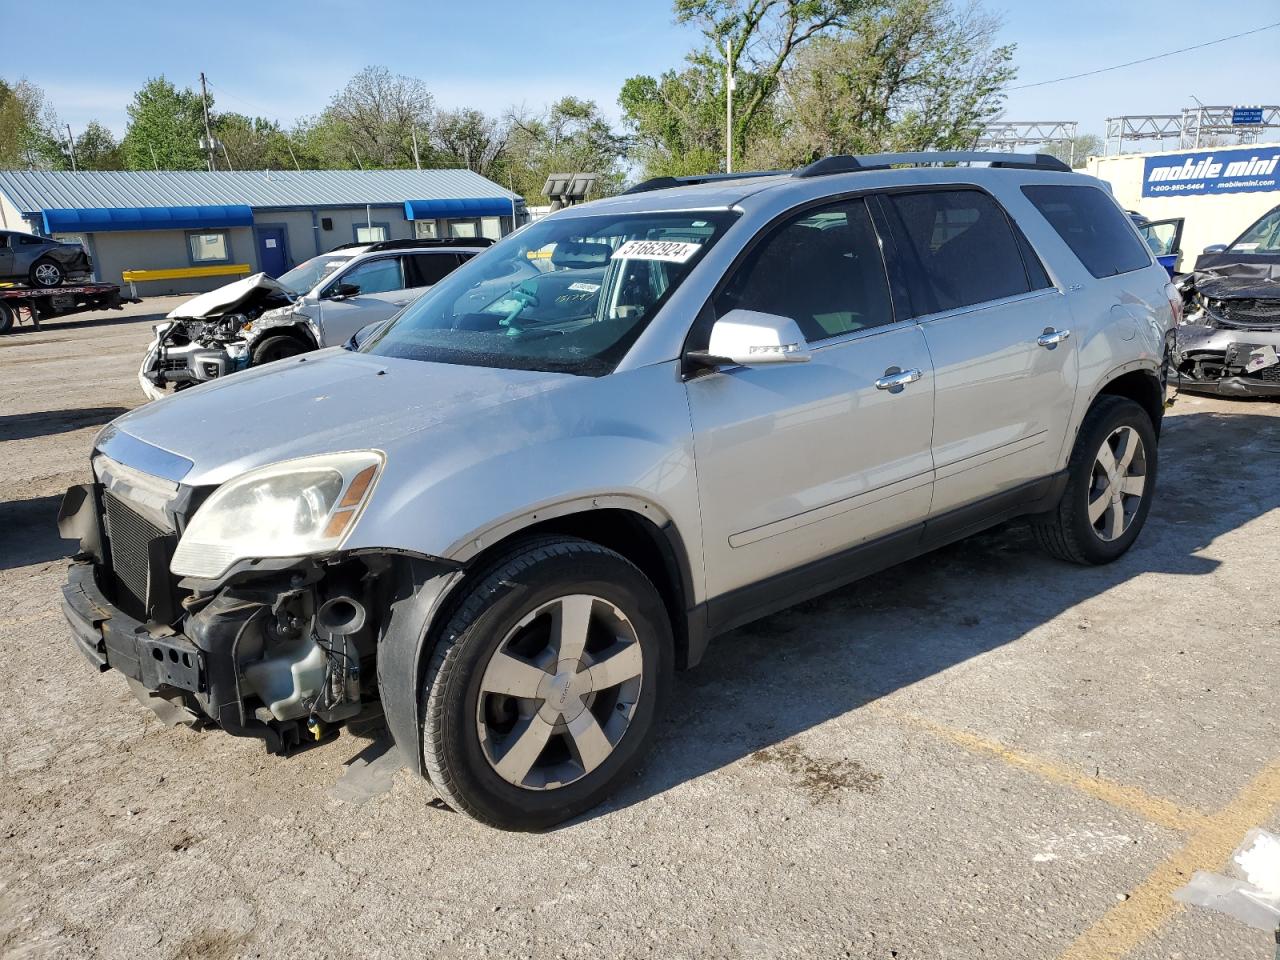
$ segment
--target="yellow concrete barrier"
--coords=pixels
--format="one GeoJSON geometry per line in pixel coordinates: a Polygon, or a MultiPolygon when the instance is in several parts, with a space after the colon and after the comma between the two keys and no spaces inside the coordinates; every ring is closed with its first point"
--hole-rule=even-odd
{"type": "Polygon", "coordinates": [[[123,281],[129,283],[158,280],[165,280],[250,274],[252,267],[248,264],[229,264],[213,266],[142,270],[127,270],[122,273],[123,281]]]}

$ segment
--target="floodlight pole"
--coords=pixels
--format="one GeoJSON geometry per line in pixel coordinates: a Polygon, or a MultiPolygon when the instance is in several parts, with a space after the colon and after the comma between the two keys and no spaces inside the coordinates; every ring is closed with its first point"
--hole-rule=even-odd
{"type": "Polygon", "coordinates": [[[731,173],[733,169],[733,96],[735,85],[732,56],[732,40],[728,36],[725,41],[726,57],[726,173],[731,173]]]}
{"type": "Polygon", "coordinates": [[[68,144],[69,154],[72,172],[77,172],[74,141],[70,124],[68,123],[66,127],[68,138],[68,144]]]}
{"type": "Polygon", "coordinates": [[[207,158],[208,168],[211,173],[214,169],[215,147],[211,132],[209,115],[207,87],[205,74],[201,71],[200,76],[202,95],[203,116],[207,145],[207,158]]]}
{"type": "Polygon", "coordinates": [[[416,124],[411,126],[413,154],[415,165],[415,169],[421,170],[418,142],[416,134],[416,124]]]}

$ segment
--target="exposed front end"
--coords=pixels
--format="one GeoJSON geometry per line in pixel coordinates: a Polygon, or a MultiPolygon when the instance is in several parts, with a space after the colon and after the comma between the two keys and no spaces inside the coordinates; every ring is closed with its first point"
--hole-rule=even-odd
{"type": "Polygon", "coordinates": [[[1226,396],[1280,396],[1280,295],[1275,268],[1241,263],[1195,274],[1193,282],[1192,307],[1187,323],[1177,328],[1173,381],[1180,389],[1226,396]]]}

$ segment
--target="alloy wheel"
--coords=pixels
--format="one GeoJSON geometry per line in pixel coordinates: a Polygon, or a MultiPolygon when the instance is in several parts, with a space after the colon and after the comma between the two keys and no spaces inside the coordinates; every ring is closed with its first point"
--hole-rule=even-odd
{"type": "Polygon", "coordinates": [[[644,663],[642,648],[630,619],[613,603],[591,595],[573,594],[545,603],[521,619],[496,648],[482,674],[477,708],[477,731],[485,757],[500,777],[518,787],[534,790],[554,789],[572,783],[599,767],[613,752],[630,725],[640,696],[644,663]]]}
{"type": "Polygon", "coordinates": [[[49,263],[43,263],[36,266],[34,272],[35,278],[38,284],[44,286],[54,286],[60,283],[62,274],[60,268],[53,264],[49,263]]]}
{"type": "Polygon", "coordinates": [[[1146,486],[1147,463],[1145,447],[1139,433],[1132,426],[1120,426],[1110,433],[1101,445],[1095,459],[1089,493],[1088,516],[1096,535],[1105,542],[1115,541],[1127,531],[1138,512],[1146,486]]]}

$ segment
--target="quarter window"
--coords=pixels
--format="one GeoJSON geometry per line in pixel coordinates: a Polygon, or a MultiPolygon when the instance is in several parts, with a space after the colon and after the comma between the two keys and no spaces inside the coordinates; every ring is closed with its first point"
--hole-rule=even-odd
{"type": "Polygon", "coordinates": [[[910,281],[911,301],[917,315],[941,312],[1025,293],[1032,289],[1019,247],[1019,239],[1002,208],[990,196],[977,190],[950,190],[888,195],[884,199],[887,213],[894,224],[910,281]]]}
{"type": "Polygon", "coordinates": [[[197,233],[188,235],[191,259],[194,264],[213,262],[224,262],[230,259],[226,233],[217,232],[215,233],[197,233]]]}
{"type": "Polygon", "coordinates": [[[808,341],[813,342],[892,322],[894,318],[880,246],[864,201],[856,199],[810,211],[778,228],[747,257],[714,304],[717,316],[738,308],[794,318],[808,341]]]}
{"type": "Polygon", "coordinates": [[[1070,248],[1094,278],[1104,278],[1144,268],[1152,263],[1148,248],[1136,235],[1130,219],[1103,190],[1094,187],[1039,184],[1023,186],[1022,191],[1070,248]]]}
{"type": "Polygon", "coordinates": [[[461,261],[456,253],[442,253],[418,254],[407,258],[410,266],[410,286],[417,287],[434,285],[455,269],[461,261]]]}

